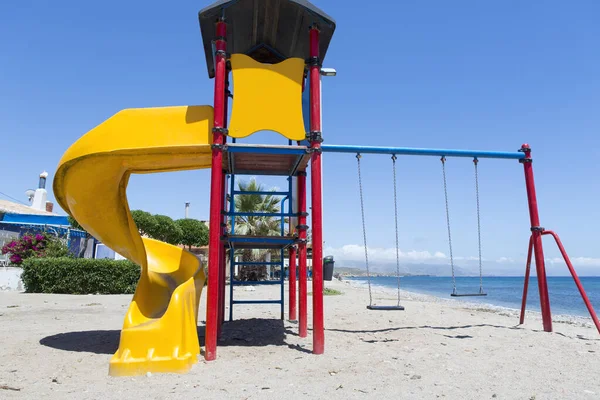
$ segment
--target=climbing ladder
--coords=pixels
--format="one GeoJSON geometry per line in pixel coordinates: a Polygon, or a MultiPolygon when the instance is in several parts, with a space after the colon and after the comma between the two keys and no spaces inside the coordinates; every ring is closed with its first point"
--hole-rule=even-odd
{"type": "Polygon", "coordinates": [[[284,319],[284,294],[285,272],[284,266],[285,250],[300,240],[297,234],[289,234],[294,230],[286,228],[286,218],[291,222],[292,217],[297,217],[299,213],[293,213],[292,204],[293,189],[292,184],[292,177],[305,171],[308,163],[309,153],[306,146],[294,146],[290,140],[287,146],[238,144],[234,139],[233,143],[227,145],[224,149],[224,157],[223,166],[229,180],[230,191],[227,197],[229,204],[229,211],[225,213],[229,220],[229,230],[222,238],[229,253],[230,272],[229,299],[229,320],[233,321],[233,309],[236,304],[280,304],[281,319],[284,319]],[[236,217],[280,217],[280,235],[274,236],[260,236],[240,235],[236,233],[236,217]],[[244,191],[236,190],[236,175],[256,175],[281,176],[287,178],[287,191],[244,191]],[[235,201],[236,197],[245,195],[268,195],[280,197],[280,212],[276,213],[252,212],[240,212],[235,210],[235,201]],[[234,286],[248,286],[249,285],[280,285],[280,299],[234,299],[234,286]],[[279,261],[237,261],[235,254],[236,250],[247,250],[266,249],[279,251],[279,261]],[[236,278],[236,266],[239,274],[243,269],[252,266],[266,266],[278,268],[279,277],[273,271],[266,280],[243,281],[236,278]]]}

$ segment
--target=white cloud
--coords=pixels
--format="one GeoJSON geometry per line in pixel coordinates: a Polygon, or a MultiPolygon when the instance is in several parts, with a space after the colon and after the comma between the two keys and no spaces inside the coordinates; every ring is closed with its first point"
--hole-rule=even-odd
{"type": "MultiPolygon", "coordinates": [[[[400,264],[414,264],[445,265],[449,264],[449,256],[443,252],[437,251],[399,250],[400,264]]],[[[323,250],[326,255],[333,255],[335,259],[344,262],[351,263],[364,264],[365,260],[364,246],[355,244],[350,244],[340,247],[328,247],[323,250]]],[[[382,266],[387,265],[395,265],[396,261],[396,249],[392,247],[388,248],[378,247],[368,247],[368,253],[369,261],[382,266]]],[[[494,260],[487,260],[483,257],[484,268],[492,268],[487,272],[505,272],[506,268],[494,269],[494,264],[498,264],[498,267],[507,267],[510,265],[520,266],[525,267],[525,257],[519,257],[501,256],[494,260]]],[[[574,257],[570,259],[575,267],[600,267],[600,258],[586,257],[574,257]]],[[[466,268],[472,267],[478,263],[478,257],[474,256],[461,256],[459,255],[454,257],[455,263],[466,268]]],[[[553,267],[564,266],[564,262],[561,257],[546,258],[546,264],[548,268],[553,267]]],[[[534,268],[534,259],[532,259],[532,268],[534,268]]]]}
{"type": "MultiPolygon", "coordinates": [[[[479,258],[475,256],[470,256],[466,257],[462,256],[457,256],[459,257],[454,257],[454,260],[457,261],[476,262],[480,261],[479,260],[479,258]]],[[[482,262],[487,262],[487,259],[483,257],[482,258],[482,262]]]]}
{"type": "MultiPolygon", "coordinates": [[[[438,251],[434,252],[413,250],[405,251],[400,250],[399,255],[400,261],[404,263],[409,262],[417,263],[430,262],[447,262],[448,258],[443,252],[438,251]]],[[[356,245],[345,245],[340,248],[326,248],[325,252],[332,255],[337,259],[344,261],[364,261],[365,257],[364,246],[356,245]]],[[[368,254],[369,260],[378,263],[396,263],[396,248],[384,248],[368,247],[368,254]]]]}
{"type": "MultiPolygon", "coordinates": [[[[573,266],[600,266],[600,258],[584,257],[574,257],[570,259],[573,266]]],[[[563,257],[556,257],[554,258],[550,258],[546,259],[546,262],[552,264],[565,264],[563,257]]]]}
{"type": "MultiPolygon", "coordinates": [[[[574,267],[600,267],[600,258],[586,257],[571,257],[571,261],[574,267]]],[[[500,257],[494,261],[499,264],[521,264],[525,265],[527,259],[523,258],[504,257],[500,257]]],[[[555,257],[553,258],[546,258],[545,262],[547,266],[551,266],[560,265],[564,266],[565,263],[562,257],[555,257]]],[[[535,258],[532,254],[532,269],[535,264],[535,258]]]]}
{"type": "Polygon", "coordinates": [[[517,262],[514,258],[510,257],[501,257],[496,260],[496,263],[504,264],[507,263],[513,263],[517,262]]]}

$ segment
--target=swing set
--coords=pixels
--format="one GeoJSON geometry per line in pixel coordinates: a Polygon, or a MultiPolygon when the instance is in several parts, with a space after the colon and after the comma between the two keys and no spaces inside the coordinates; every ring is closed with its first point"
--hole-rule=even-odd
{"type": "Polygon", "coordinates": [[[322,152],[356,153],[363,236],[369,296],[369,304],[367,308],[371,310],[405,310],[400,304],[400,267],[398,231],[398,217],[396,171],[397,155],[430,156],[437,156],[441,159],[450,263],[453,289],[451,297],[484,296],[488,295],[483,288],[483,272],[478,164],[480,159],[485,158],[518,160],[524,167],[531,230],[526,267],[520,319],[521,325],[524,320],[532,256],[535,257],[540,302],[544,331],[552,332],[552,322],[542,243],[542,236],[551,235],[555,240],[574,281],[597,329],[600,334],[600,322],[556,232],[545,230],[540,224],[532,165],[531,148],[526,143],[516,152],[508,152],[426,149],[360,146],[321,145],[322,152]],[[398,284],[396,305],[377,305],[373,303],[371,276],[369,265],[361,168],[362,154],[391,154],[394,192],[396,251],[396,276],[398,284]],[[474,293],[461,293],[457,288],[452,243],[446,171],[447,157],[467,157],[473,159],[476,203],[479,275],[479,291],[474,293]]]}
{"type": "MultiPolygon", "coordinates": [[[[391,156],[392,164],[394,209],[395,231],[396,270],[397,288],[397,304],[388,306],[382,305],[374,305],[373,300],[371,282],[371,275],[369,267],[368,250],[366,231],[361,166],[361,153],[356,153],[362,225],[363,238],[369,295],[369,305],[366,307],[371,310],[404,310],[404,307],[400,305],[401,299],[400,256],[399,258],[398,219],[397,188],[396,169],[396,163],[397,157],[395,153],[391,156]]],[[[446,156],[441,157],[446,216],[446,221],[448,236],[449,253],[453,288],[451,295],[453,297],[464,297],[487,296],[483,289],[483,277],[481,235],[478,166],[479,161],[477,157],[473,158],[475,184],[477,223],[478,251],[479,279],[479,291],[475,293],[459,293],[456,285],[455,268],[453,254],[448,195],[446,172],[446,156]]]]}

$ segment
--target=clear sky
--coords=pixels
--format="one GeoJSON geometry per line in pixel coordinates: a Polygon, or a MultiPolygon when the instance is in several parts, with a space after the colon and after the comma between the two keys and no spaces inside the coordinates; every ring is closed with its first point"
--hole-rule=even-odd
{"type": "MultiPolygon", "coordinates": [[[[389,1],[371,2],[320,0],[314,3],[336,19],[338,26],[324,65],[336,68],[339,76],[323,80],[324,136],[327,143],[515,151],[526,141],[532,145],[542,225],[557,231],[583,274],[599,274],[600,258],[596,225],[600,220],[598,198],[600,103],[600,3],[593,0],[565,1],[389,1]]],[[[208,5],[209,1],[108,1],[99,2],[30,0],[0,4],[0,172],[0,192],[26,202],[25,189],[34,188],[41,170],[50,172],[50,183],[61,154],[80,136],[123,108],[212,103],[213,81],[208,79],[197,19],[198,10],[208,5]]],[[[529,231],[522,166],[515,161],[480,161],[480,174],[484,267],[486,273],[522,273],[529,231]]],[[[440,161],[436,158],[402,157],[398,161],[399,216],[402,263],[447,264],[448,248],[440,161]]],[[[360,265],[363,254],[355,159],[351,154],[324,156],[325,252],[335,254],[341,265],[360,265]]],[[[191,217],[208,218],[209,178],[208,170],[132,177],[128,193],[131,207],[182,218],[186,201],[191,201],[191,217]]],[[[391,163],[388,156],[363,157],[368,237],[373,264],[380,267],[395,262],[391,163]]],[[[458,265],[472,271],[477,249],[473,168],[470,159],[450,159],[447,165],[454,250],[458,265]]],[[[563,274],[567,269],[555,260],[559,255],[548,239],[546,255],[552,274],[563,274]]],[[[286,183],[264,180],[268,187],[286,183]]],[[[255,138],[272,140],[272,134],[255,138]]]]}

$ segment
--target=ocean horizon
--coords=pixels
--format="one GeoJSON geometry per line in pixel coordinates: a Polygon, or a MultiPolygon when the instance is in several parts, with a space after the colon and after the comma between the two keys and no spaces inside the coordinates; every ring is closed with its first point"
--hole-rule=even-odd
{"type": "MultiPolygon", "coordinates": [[[[451,297],[453,286],[451,277],[429,276],[404,276],[400,278],[400,288],[406,291],[459,301],[517,309],[521,308],[524,277],[488,276],[483,276],[483,290],[488,296],[462,297],[451,297]]],[[[559,314],[583,317],[589,317],[589,313],[577,288],[572,277],[568,276],[549,276],[547,278],[551,310],[553,314],[559,314]]],[[[596,312],[600,311],[600,276],[579,276],[582,284],[596,312]]],[[[476,276],[456,277],[457,294],[479,293],[480,278],[476,276]]],[[[537,277],[530,277],[527,304],[527,310],[540,312],[537,277]]],[[[391,276],[377,276],[371,278],[371,285],[391,289],[397,288],[397,277],[391,276]]],[[[367,284],[367,276],[343,277],[343,279],[367,284]]]]}

